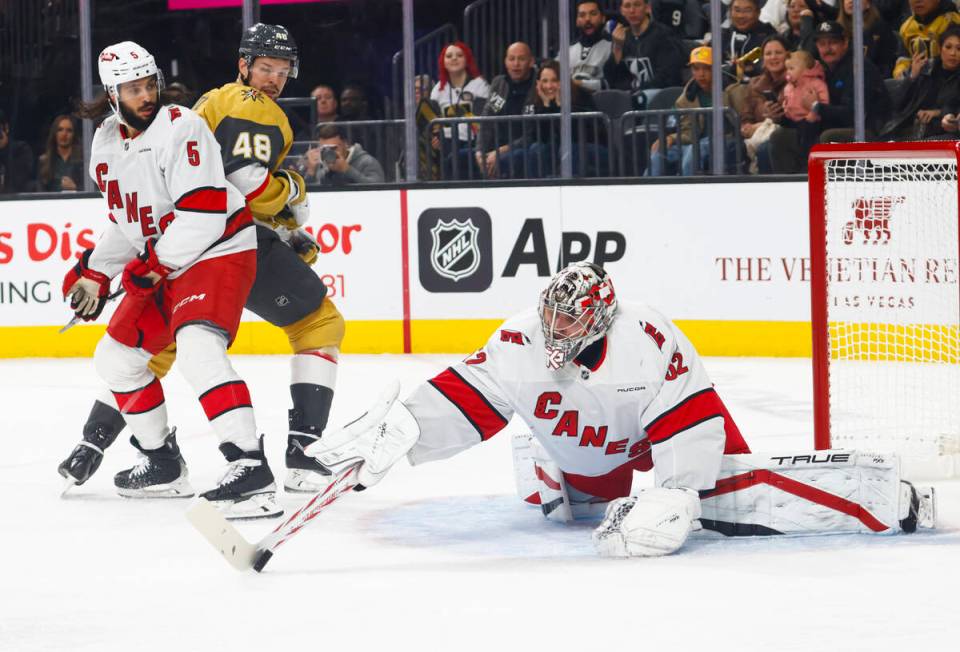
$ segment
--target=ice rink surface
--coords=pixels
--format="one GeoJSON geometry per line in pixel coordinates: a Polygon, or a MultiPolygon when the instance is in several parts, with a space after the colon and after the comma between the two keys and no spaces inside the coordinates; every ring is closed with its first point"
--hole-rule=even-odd
{"type": "MultiPolygon", "coordinates": [[[[690,541],[678,555],[657,559],[607,560],[594,557],[588,523],[568,527],[548,522],[515,497],[508,431],[453,459],[413,468],[402,462],[376,488],[344,497],[277,552],[264,574],[234,572],[189,526],[183,515],[189,500],[141,501],[117,497],[111,477],[136,459],[125,432],[109,452],[98,474],[62,500],[56,467],[78,440],[98,382],[90,359],[0,361],[0,404],[4,427],[0,447],[0,501],[4,514],[0,546],[0,652],[45,650],[159,652],[366,650],[648,650],[658,652],[736,650],[787,651],[960,650],[960,483],[938,484],[941,530],[910,536],[854,536],[690,541]]],[[[810,360],[708,358],[707,369],[755,452],[811,448],[810,360]]],[[[399,377],[404,394],[456,357],[348,355],[343,358],[331,423],[340,423],[360,413],[386,378],[399,377]]],[[[240,356],[234,364],[249,384],[273,469],[282,478],[288,402],[288,357],[240,356]]],[[[197,491],[211,487],[224,466],[215,439],[187,385],[175,370],[164,383],[171,418],[197,491]]],[[[256,539],[274,527],[272,520],[242,524],[246,537],[256,539]]],[[[281,501],[292,512],[305,497],[287,494],[281,501]]]]}

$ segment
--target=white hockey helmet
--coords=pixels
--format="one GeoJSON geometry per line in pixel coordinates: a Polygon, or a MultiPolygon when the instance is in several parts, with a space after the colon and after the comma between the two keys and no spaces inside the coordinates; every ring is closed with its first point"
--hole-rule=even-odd
{"type": "Polygon", "coordinates": [[[163,89],[163,76],[155,61],[154,57],[143,47],[132,41],[125,41],[104,48],[98,57],[98,69],[101,82],[108,95],[117,96],[119,84],[156,75],[158,87],[163,89]]]}
{"type": "Polygon", "coordinates": [[[545,342],[547,368],[558,369],[573,359],[587,346],[603,337],[613,320],[617,309],[617,299],[611,279],[602,267],[588,262],[575,262],[557,272],[540,296],[539,311],[545,342]]]}

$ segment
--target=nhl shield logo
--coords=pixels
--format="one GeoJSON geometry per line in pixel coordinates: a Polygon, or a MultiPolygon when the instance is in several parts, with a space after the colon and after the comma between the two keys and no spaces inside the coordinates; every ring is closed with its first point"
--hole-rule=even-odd
{"type": "Polygon", "coordinates": [[[455,282],[471,275],[479,268],[481,258],[478,242],[479,230],[470,219],[462,220],[453,219],[449,221],[439,220],[430,231],[432,241],[430,261],[436,273],[455,282]]]}

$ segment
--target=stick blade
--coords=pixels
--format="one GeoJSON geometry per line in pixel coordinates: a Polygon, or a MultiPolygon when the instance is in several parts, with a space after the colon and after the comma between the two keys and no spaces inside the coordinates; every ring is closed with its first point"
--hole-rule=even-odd
{"type": "Polygon", "coordinates": [[[241,571],[249,570],[253,566],[257,556],[257,549],[255,545],[248,542],[223,516],[207,499],[199,498],[186,512],[187,519],[191,524],[224,558],[235,569],[241,571]]]}

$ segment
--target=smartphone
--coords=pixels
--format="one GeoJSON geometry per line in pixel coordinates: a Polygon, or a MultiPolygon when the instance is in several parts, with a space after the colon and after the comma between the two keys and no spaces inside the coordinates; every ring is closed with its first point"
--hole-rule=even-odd
{"type": "Polygon", "coordinates": [[[778,102],[778,97],[777,93],[771,90],[764,90],[760,92],[764,99],[770,102],[778,102]]]}

